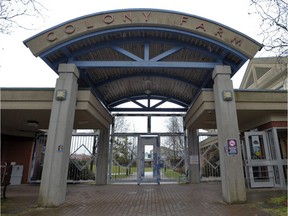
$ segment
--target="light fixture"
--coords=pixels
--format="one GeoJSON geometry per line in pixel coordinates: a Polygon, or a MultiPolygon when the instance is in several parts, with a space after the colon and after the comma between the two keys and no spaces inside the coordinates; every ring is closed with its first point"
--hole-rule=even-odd
{"type": "Polygon", "coordinates": [[[62,89],[58,90],[56,92],[56,100],[61,101],[67,100],[66,99],[67,91],[62,89]]]}
{"type": "Polygon", "coordinates": [[[32,120],[28,120],[27,122],[27,126],[29,127],[38,128],[39,124],[39,122],[37,121],[32,120]]]}
{"type": "Polygon", "coordinates": [[[223,93],[223,100],[226,101],[232,101],[233,99],[232,91],[224,90],[223,93]]]}
{"type": "Polygon", "coordinates": [[[151,79],[149,77],[144,80],[144,81],[146,85],[148,85],[152,83],[151,79]]]}
{"type": "Polygon", "coordinates": [[[147,89],[147,90],[144,91],[145,94],[150,95],[151,93],[151,91],[147,89]]]}

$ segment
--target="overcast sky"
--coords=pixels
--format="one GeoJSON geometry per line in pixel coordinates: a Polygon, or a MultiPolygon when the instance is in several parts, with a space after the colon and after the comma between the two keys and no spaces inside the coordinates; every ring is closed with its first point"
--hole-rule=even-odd
{"type": "MultiPolygon", "coordinates": [[[[165,9],[187,13],[199,16],[218,22],[243,33],[261,43],[262,39],[259,34],[259,22],[257,16],[248,15],[249,7],[249,0],[186,0],[176,1],[170,0],[166,1],[162,0],[107,0],[103,1],[91,0],[83,0],[79,1],[71,0],[37,0],[45,6],[47,10],[43,12],[45,19],[37,19],[34,17],[23,18],[28,27],[37,26],[37,30],[14,29],[13,33],[9,35],[0,35],[0,87],[55,87],[57,75],[39,58],[34,57],[30,51],[23,43],[24,40],[48,28],[77,17],[102,11],[113,10],[127,8],[148,8],[165,9]]],[[[233,82],[234,88],[238,88],[242,79],[247,63],[246,63],[233,78],[233,82]]],[[[265,53],[261,52],[256,56],[265,56],[265,53]]]]}

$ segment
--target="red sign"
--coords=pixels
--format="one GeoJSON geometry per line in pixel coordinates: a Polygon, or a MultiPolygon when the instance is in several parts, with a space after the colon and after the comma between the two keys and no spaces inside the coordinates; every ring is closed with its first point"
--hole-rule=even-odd
{"type": "Polygon", "coordinates": [[[225,151],[228,155],[237,155],[238,153],[237,144],[237,140],[235,139],[227,139],[227,145],[225,151]]]}

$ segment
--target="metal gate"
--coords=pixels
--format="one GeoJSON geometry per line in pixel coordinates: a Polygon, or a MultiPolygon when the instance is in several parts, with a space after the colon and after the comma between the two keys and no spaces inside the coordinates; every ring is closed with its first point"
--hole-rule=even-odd
{"type": "Polygon", "coordinates": [[[141,136],[139,142],[138,147],[137,168],[137,183],[138,185],[143,182],[155,182],[160,185],[160,164],[161,166],[160,157],[160,150],[159,137],[145,137],[141,136]],[[147,149],[148,150],[149,148],[148,154],[146,150],[147,149]],[[149,170],[146,169],[149,168],[149,170]]]}
{"type": "Polygon", "coordinates": [[[47,135],[45,134],[38,134],[36,137],[35,142],[32,160],[30,172],[30,182],[36,182],[41,180],[42,171],[44,162],[45,149],[46,147],[47,135]]]}
{"type": "Polygon", "coordinates": [[[110,151],[109,176],[109,181],[112,182],[136,182],[137,180],[137,156],[138,140],[138,136],[126,136],[122,135],[124,136],[111,136],[110,151]]]}
{"type": "Polygon", "coordinates": [[[187,182],[187,168],[186,164],[187,148],[186,148],[184,135],[171,136],[165,135],[153,135],[141,134],[143,135],[127,136],[124,135],[120,136],[112,136],[110,147],[110,154],[109,179],[111,183],[122,182],[134,182],[138,184],[143,183],[151,182],[159,184],[162,182],[187,182]]]}
{"type": "Polygon", "coordinates": [[[168,136],[161,136],[160,139],[160,177],[162,182],[187,182],[188,180],[188,162],[187,164],[188,155],[187,146],[185,140],[185,136],[183,135],[172,135],[168,136]]]}
{"type": "Polygon", "coordinates": [[[220,159],[218,145],[218,139],[217,134],[212,135],[208,135],[211,134],[205,132],[204,135],[199,136],[200,150],[200,163],[201,171],[200,169],[201,175],[201,181],[219,181],[221,180],[220,171],[220,159]]]}
{"type": "MultiPolygon", "coordinates": [[[[89,133],[73,133],[71,141],[69,167],[68,171],[67,180],[71,182],[80,181],[88,181],[95,180],[96,167],[97,153],[97,146],[99,133],[91,132],[89,133]]],[[[30,182],[37,182],[41,181],[42,170],[44,161],[46,144],[47,140],[47,134],[37,134],[36,138],[31,168],[30,177],[30,182]]]]}
{"type": "Polygon", "coordinates": [[[73,134],[71,142],[70,153],[70,159],[69,164],[68,175],[67,179],[71,181],[84,181],[95,180],[96,166],[97,156],[97,152],[98,134],[86,134],[88,133],[81,134],[77,133],[79,134],[73,134]]]}

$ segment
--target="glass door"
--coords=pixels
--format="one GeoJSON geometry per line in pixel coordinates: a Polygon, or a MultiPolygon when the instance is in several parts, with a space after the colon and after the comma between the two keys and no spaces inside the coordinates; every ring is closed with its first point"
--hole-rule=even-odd
{"type": "Polygon", "coordinates": [[[250,184],[251,188],[262,187],[274,187],[273,169],[273,165],[271,164],[270,151],[268,147],[265,132],[245,132],[245,139],[247,155],[247,159],[246,166],[248,166],[248,175],[250,180],[250,184]]]}

